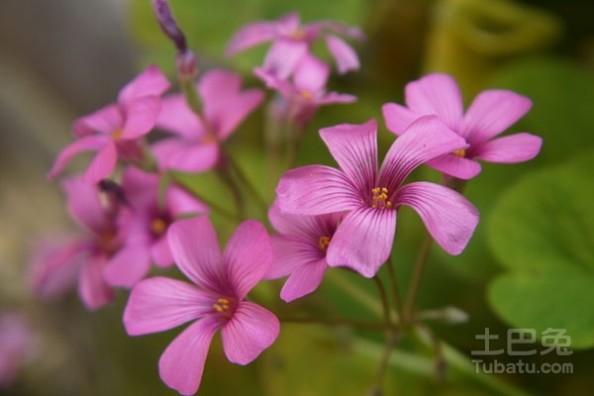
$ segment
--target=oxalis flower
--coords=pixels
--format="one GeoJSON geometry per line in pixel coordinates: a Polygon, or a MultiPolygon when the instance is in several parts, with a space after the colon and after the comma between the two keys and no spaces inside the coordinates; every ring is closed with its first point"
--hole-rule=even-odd
{"type": "Polygon", "coordinates": [[[138,139],[148,133],[155,126],[161,107],[160,95],[164,93],[169,87],[169,82],[161,71],[156,66],[150,66],[130,82],[120,91],[117,103],[109,105],[89,115],[79,118],[74,125],[74,134],[77,140],[66,147],[60,152],[48,176],[51,180],[61,173],[73,157],[79,153],[89,151],[96,151],[97,153],[84,174],[85,181],[95,183],[109,176],[116,167],[118,156],[133,159],[140,159],[142,155],[138,139]]]}
{"type": "Polygon", "coordinates": [[[198,390],[211,340],[217,330],[221,330],[223,347],[227,357],[231,362],[244,365],[252,361],[277,338],[280,326],[278,320],[271,312],[256,304],[245,300],[247,294],[263,277],[272,263],[272,250],[269,235],[260,223],[248,220],[240,225],[229,241],[224,253],[219,250],[217,238],[211,222],[205,217],[177,221],[169,227],[168,236],[173,256],[179,268],[196,286],[177,280],[161,277],[149,278],[138,283],[132,291],[124,313],[124,324],[129,335],[137,335],[163,331],[190,321],[196,320],[170,344],[160,358],[159,369],[161,379],[170,387],[185,395],[193,394],[198,390]]]}
{"type": "Polygon", "coordinates": [[[312,55],[306,55],[298,64],[292,77],[292,81],[279,78],[264,68],[256,68],[254,73],[266,83],[268,87],[276,90],[280,93],[287,103],[288,118],[301,125],[306,124],[313,116],[320,106],[335,103],[350,103],[356,101],[356,96],[345,94],[340,94],[333,92],[326,92],[326,85],[330,71],[328,66],[312,55]]]}
{"type": "Polygon", "coordinates": [[[125,225],[128,231],[123,244],[129,256],[129,260],[120,260],[110,263],[105,269],[105,278],[108,283],[113,286],[131,287],[148,273],[152,261],[159,267],[164,268],[173,265],[173,261],[166,235],[169,225],[177,218],[184,216],[192,216],[208,213],[207,207],[181,188],[171,183],[165,190],[160,201],[159,196],[159,175],[146,172],[131,166],[124,170],[122,177],[122,190],[131,213],[126,219],[125,225]]]}
{"type": "Polygon", "coordinates": [[[435,73],[407,84],[405,92],[407,107],[392,103],[383,105],[383,113],[388,129],[397,135],[401,135],[414,120],[425,115],[435,115],[451,129],[463,138],[468,144],[467,149],[458,149],[430,161],[428,165],[448,175],[465,180],[473,178],[481,172],[481,166],[476,160],[499,163],[515,163],[527,161],[533,158],[539,153],[542,143],[541,137],[526,133],[520,133],[493,139],[515,123],[530,110],[532,103],[529,99],[509,90],[487,90],[478,94],[464,115],[462,96],[454,79],[448,75],[435,73]]]}
{"type": "Polygon", "coordinates": [[[282,288],[280,296],[284,301],[289,302],[302,297],[316,290],[321,283],[324,275],[329,266],[326,257],[326,253],[331,243],[338,224],[342,217],[341,213],[316,216],[301,216],[281,213],[276,203],[269,209],[268,216],[271,223],[278,233],[272,236],[272,240],[274,255],[274,262],[266,276],[267,279],[275,279],[289,275],[288,279],[282,288]]]}
{"type": "Polygon", "coordinates": [[[277,188],[277,201],[281,211],[304,215],[318,215],[330,213],[347,212],[343,220],[338,226],[326,253],[326,258],[330,266],[347,266],[367,277],[373,277],[390,254],[394,237],[398,210],[403,205],[412,207],[420,216],[431,235],[444,250],[451,254],[459,254],[466,246],[478,222],[478,214],[476,208],[460,194],[443,186],[426,182],[415,182],[403,186],[404,180],[415,168],[428,161],[443,154],[468,147],[463,139],[452,132],[434,116],[420,118],[410,125],[406,132],[396,140],[389,150],[380,169],[377,164],[377,125],[375,119],[360,125],[345,124],[323,129],[319,132],[341,169],[318,165],[305,166],[288,171],[281,179],[277,188]]]}
{"type": "Polygon", "coordinates": [[[216,166],[220,158],[220,144],[232,134],[249,114],[253,112],[260,104],[264,98],[263,91],[256,89],[241,90],[241,79],[239,75],[223,70],[215,69],[204,74],[197,86],[203,106],[202,118],[195,114],[188,106],[182,94],[175,94],[164,97],[162,110],[158,120],[158,126],[177,135],[155,143],[152,148],[160,168],[164,170],[171,169],[189,172],[199,172],[211,169],[216,166]]]}
{"type": "Polygon", "coordinates": [[[339,73],[343,74],[351,70],[357,70],[360,66],[358,57],[354,50],[344,41],[330,32],[361,41],[364,39],[364,34],[359,28],[348,26],[338,22],[330,21],[322,21],[301,25],[299,15],[295,13],[290,13],[274,21],[267,21],[257,22],[246,26],[236,33],[232,39],[226,51],[227,57],[268,41],[274,42],[267,55],[263,67],[269,72],[280,78],[286,78],[290,76],[301,59],[310,52],[311,47],[318,38],[323,37],[330,52],[336,62],[339,73]]]}

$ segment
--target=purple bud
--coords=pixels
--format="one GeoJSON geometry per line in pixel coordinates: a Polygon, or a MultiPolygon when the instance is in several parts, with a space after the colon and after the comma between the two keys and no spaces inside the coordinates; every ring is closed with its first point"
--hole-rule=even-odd
{"type": "Polygon", "coordinates": [[[198,63],[195,55],[192,51],[188,50],[188,51],[178,53],[176,57],[177,68],[180,78],[187,79],[193,79],[197,77],[198,71],[198,63]]]}
{"type": "Polygon", "coordinates": [[[152,0],[153,11],[162,30],[174,43],[180,53],[185,53],[187,50],[187,45],[185,36],[178,26],[172,14],[167,0],[152,0]]]}

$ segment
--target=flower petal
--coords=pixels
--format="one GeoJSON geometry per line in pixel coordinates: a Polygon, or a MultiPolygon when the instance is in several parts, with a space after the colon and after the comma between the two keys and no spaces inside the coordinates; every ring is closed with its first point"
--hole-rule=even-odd
{"type": "Polygon", "coordinates": [[[214,292],[228,292],[228,290],[221,290],[221,284],[226,284],[226,275],[223,271],[223,259],[213,225],[207,217],[199,217],[190,219],[178,220],[169,227],[167,235],[174,260],[181,271],[190,279],[203,289],[214,292]]]}
{"type": "Polygon", "coordinates": [[[78,289],[80,297],[85,306],[90,310],[94,310],[114,300],[115,296],[111,288],[105,282],[103,278],[103,272],[106,262],[106,256],[102,254],[96,254],[88,257],[86,262],[81,266],[81,270],[79,274],[79,280],[78,289]]]}
{"type": "Polygon", "coordinates": [[[148,133],[155,127],[161,106],[161,103],[159,98],[152,96],[138,98],[125,104],[124,105],[125,119],[122,134],[122,139],[136,139],[148,133]]]}
{"type": "Polygon", "coordinates": [[[341,168],[357,188],[362,191],[368,191],[375,186],[378,171],[377,158],[377,122],[373,119],[363,124],[343,124],[327,128],[320,129],[320,135],[327,146],[330,152],[341,168]]]}
{"type": "Polygon", "coordinates": [[[58,176],[63,171],[74,156],[82,152],[99,150],[109,143],[110,138],[106,136],[86,136],[73,142],[60,151],[48,175],[48,179],[52,180],[58,176]]]}
{"type": "Polygon", "coordinates": [[[176,217],[193,214],[195,215],[208,213],[208,206],[199,201],[191,194],[185,190],[175,185],[170,185],[166,193],[166,199],[167,207],[175,218],[176,217]]]}
{"type": "Polygon", "coordinates": [[[152,150],[153,154],[156,158],[161,170],[167,170],[172,169],[187,172],[202,172],[214,168],[219,158],[219,148],[217,144],[213,143],[202,143],[198,141],[188,141],[183,139],[171,138],[162,140],[152,146],[152,150]]]}
{"type": "Polygon", "coordinates": [[[528,133],[519,133],[491,140],[476,148],[473,153],[476,158],[491,162],[500,163],[515,163],[527,161],[536,157],[540,151],[542,144],[542,138],[528,133]]]}
{"type": "Polygon", "coordinates": [[[319,216],[306,216],[282,213],[276,201],[269,209],[268,214],[269,221],[276,231],[285,236],[296,236],[305,240],[311,240],[319,238],[324,231],[325,231],[321,225],[319,220],[319,216]]]}
{"type": "Polygon", "coordinates": [[[250,302],[242,301],[239,305],[233,316],[224,326],[221,333],[224,350],[227,357],[230,362],[242,365],[246,365],[258,357],[262,351],[270,346],[276,339],[279,333],[280,328],[280,324],[276,316],[264,308],[256,304],[250,302]]]}
{"type": "Polygon", "coordinates": [[[339,74],[344,74],[349,71],[354,70],[358,70],[360,66],[359,58],[353,48],[341,39],[333,35],[326,35],[326,43],[330,52],[337,64],[339,74]]]}
{"type": "Polygon", "coordinates": [[[300,60],[306,55],[308,48],[307,43],[290,39],[282,39],[282,38],[275,41],[268,52],[264,62],[264,68],[279,78],[286,79],[292,74],[300,60]]]}
{"type": "Polygon", "coordinates": [[[232,56],[247,49],[273,39],[276,34],[276,24],[271,22],[257,22],[248,25],[240,29],[232,38],[225,52],[225,56],[232,56]]]}
{"type": "Polygon", "coordinates": [[[183,95],[177,94],[173,94],[162,99],[161,104],[161,110],[158,117],[157,126],[166,130],[180,135],[189,139],[196,139],[206,134],[204,126],[200,119],[188,106],[183,95]]]}
{"type": "Polygon", "coordinates": [[[342,94],[334,92],[328,92],[322,97],[316,100],[315,103],[318,105],[324,105],[338,103],[351,103],[356,101],[357,97],[353,95],[347,94],[342,94]]]}
{"type": "Polygon", "coordinates": [[[401,135],[414,121],[422,116],[422,115],[404,106],[393,103],[388,103],[383,105],[382,110],[386,125],[389,131],[397,135],[401,135]]]}
{"type": "Polygon", "coordinates": [[[158,267],[162,268],[166,268],[171,266],[174,262],[167,238],[166,237],[162,237],[151,245],[150,250],[150,255],[152,259],[158,267]]]}
{"type": "Polygon", "coordinates": [[[291,274],[281,290],[280,296],[284,301],[289,302],[302,297],[315,291],[319,286],[328,267],[328,265],[325,258],[303,264],[293,272],[291,274]]]}
{"type": "Polygon", "coordinates": [[[434,240],[448,253],[454,255],[460,254],[464,250],[478,223],[479,218],[478,211],[469,201],[456,191],[440,185],[424,182],[415,182],[402,187],[398,194],[396,205],[406,205],[411,207],[418,213],[434,240]]]}
{"type": "Polygon", "coordinates": [[[392,249],[396,225],[396,210],[390,209],[376,209],[367,207],[355,210],[348,214],[339,225],[328,248],[326,257],[329,265],[333,267],[344,266],[351,268],[368,278],[375,276],[381,266],[388,258],[392,249]]]}
{"type": "Polygon", "coordinates": [[[336,169],[320,165],[311,165],[290,170],[282,176],[276,190],[277,194],[277,200],[280,210],[284,212],[305,215],[314,215],[339,212],[355,209],[361,205],[361,200],[358,190],[344,173],[336,169]]]}
{"type": "Polygon", "coordinates": [[[228,242],[224,254],[224,261],[229,278],[235,292],[235,296],[240,300],[262,279],[272,264],[272,248],[270,238],[264,226],[258,222],[251,219],[240,224],[228,242]]]}
{"type": "Polygon", "coordinates": [[[154,277],[140,281],[135,285],[130,294],[123,316],[123,320],[126,331],[129,335],[138,335],[159,332],[173,328],[187,322],[198,318],[210,311],[212,305],[213,297],[207,293],[185,282],[163,277],[154,277]]]}
{"type": "Polygon", "coordinates": [[[110,285],[116,287],[121,287],[130,288],[133,286],[147,274],[150,268],[150,258],[148,248],[148,241],[143,241],[146,243],[128,243],[113,256],[108,262],[104,270],[104,277],[106,282],[110,285]]]}
{"type": "Polygon", "coordinates": [[[27,282],[29,287],[34,291],[35,295],[45,299],[51,299],[60,297],[70,290],[74,288],[80,269],[80,265],[85,259],[85,255],[87,248],[86,243],[69,237],[62,237],[41,241],[34,249],[34,253],[27,267],[27,282]]]}
{"type": "Polygon", "coordinates": [[[105,178],[109,177],[116,167],[117,161],[117,149],[115,143],[110,139],[97,153],[89,165],[84,174],[84,180],[89,183],[96,183],[105,178]]]}
{"type": "Polygon", "coordinates": [[[199,90],[204,102],[204,113],[212,132],[216,134],[219,139],[224,140],[263,100],[264,94],[259,90],[254,89],[241,92],[241,77],[237,74],[223,70],[215,69],[204,75],[199,84],[199,90]]]}
{"type": "Polygon", "coordinates": [[[528,112],[532,105],[531,100],[512,91],[504,90],[487,90],[479,94],[474,100],[465,114],[461,129],[461,134],[473,145],[479,144],[504,131],[516,122],[528,112]]]}
{"type": "Polygon", "coordinates": [[[398,137],[387,153],[380,171],[380,181],[381,187],[386,186],[389,190],[396,189],[413,170],[424,163],[441,155],[452,152],[457,149],[469,147],[467,143],[459,136],[453,132],[435,116],[424,116],[414,121],[403,134],[398,137]]]}
{"type": "Polygon", "coordinates": [[[114,104],[110,104],[88,115],[79,118],[75,121],[73,129],[75,136],[82,137],[97,131],[104,134],[108,134],[122,127],[123,123],[122,115],[119,107],[114,104]]]}
{"type": "Polygon", "coordinates": [[[146,172],[133,166],[129,166],[123,171],[122,180],[122,187],[127,200],[135,211],[143,214],[154,209],[157,205],[159,182],[158,174],[146,172]]]}
{"type": "Polygon", "coordinates": [[[464,180],[468,180],[478,175],[481,171],[481,165],[476,161],[472,159],[451,154],[446,154],[427,162],[426,165],[427,165],[445,174],[464,180]]]}
{"type": "Polygon", "coordinates": [[[306,263],[318,260],[324,257],[323,253],[311,240],[307,240],[294,236],[287,236],[273,235],[271,238],[272,242],[273,256],[273,262],[268,271],[265,275],[265,279],[277,279],[288,275],[306,263]]]}
{"type": "Polygon", "coordinates": [[[151,65],[138,75],[119,92],[118,103],[124,103],[132,101],[144,96],[161,96],[170,86],[169,82],[164,74],[157,66],[151,65]]]}
{"type": "Polygon", "coordinates": [[[330,71],[328,65],[318,59],[312,55],[307,54],[303,56],[299,63],[297,64],[293,79],[296,88],[298,89],[299,93],[308,93],[313,94],[324,90],[327,82],[330,71]]]}
{"type": "Polygon", "coordinates": [[[106,213],[105,209],[101,203],[98,188],[93,184],[85,183],[80,176],[76,176],[67,179],[61,184],[65,192],[67,201],[67,206],[69,213],[79,224],[93,232],[99,233],[109,227],[111,224],[106,213]]]}
{"type": "Polygon", "coordinates": [[[463,115],[463,103],[461,93],[455,80],[448,75],[439,73],[434,73],[425,76],[418,80],[407,84],[405,89],[406,105],[413,111],[421,115],[438,115],[441,121],[454,131],[458,131],[463,115]]]}
{"type": "Polygon", "coordinates": [[[170,387],[183,395],[192,395],[196,393],[200,385],[205,363],[213,336],[220,326],[220,323],[216,317],[208,316],[191,325],[173,340],[161,356],[159,363],[159,371],[161,379],[170,387]]]}

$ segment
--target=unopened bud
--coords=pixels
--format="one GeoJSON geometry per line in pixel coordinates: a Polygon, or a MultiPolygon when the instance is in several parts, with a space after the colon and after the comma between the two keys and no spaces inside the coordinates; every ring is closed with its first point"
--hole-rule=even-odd
{"type": "Polygon", "coordinates": [[[198,73],[198,63],[195,55],[191,50],[187,50],[184,52],[179,52],[176,58],[177,69],[180,79],[184,79],[193,80],[197,77],[198,73]]]}
{"type": "Polygon", "coordinates": [[[153,11],[162,30],[174,43],[180,54],[187,52],[187,45],[185,36],[177,24],[172,14],[167,0],[152,0],[153,11]]]}

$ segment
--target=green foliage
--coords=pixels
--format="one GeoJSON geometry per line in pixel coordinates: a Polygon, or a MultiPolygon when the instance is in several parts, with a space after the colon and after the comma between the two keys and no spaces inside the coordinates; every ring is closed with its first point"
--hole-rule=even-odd
{"type": "Polygon", "coordinates": [[[496,257],[511,272],[499,278],[493,283],[489,294],[490,302],[499,315],[514,326],[535,328],[542,331],[548,328],[565,328],[572,339],[574,348],[585,348],[594,346],[594,205],[594,185],[592,181],[591,171],[594,167],[594,153],[590,153],[561,166],[552,167],[525,176],[504,195],[488,219],[488,235],[491,248],[496,257]]]}

